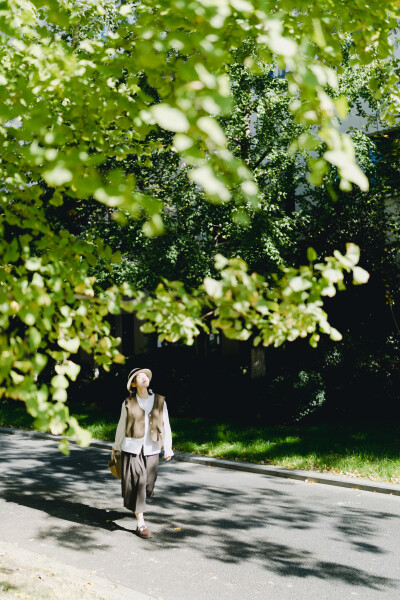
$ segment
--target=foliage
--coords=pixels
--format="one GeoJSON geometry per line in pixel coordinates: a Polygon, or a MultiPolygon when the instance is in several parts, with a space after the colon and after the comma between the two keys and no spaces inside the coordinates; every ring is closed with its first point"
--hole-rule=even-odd
{"type": "MultiPolygon", "coordinates": [[[[133,154],[119,163],[127,172],[133,173],[141,189],[150,189],[155,197],[164,203],[164,235],[150,238],[142,230],[144,218],[134,219],[126,212],[118,212],[96,202],[80,201],[65,197],[63,207],[46,206],[46,215],[57,228],[64,227],[78,235],[87,236],[89,232],[95,237],[99,236],[122,255],[122,261],[111,268],[102,261],[95,265],[93,273],[102,284],[127,281],[139,289],[154,290],[161,277],[170,280],[178,279],[190,286],[199,286],[206,276],[216,276],[214,257],[217,252],[240,257],[248,263],[250,268],[267,277],[284,263],[285,252],[293,243],[293,220],[285,211],[286,205],[294,200],[295,190],[304,175],[304,168],[298,168],[296,156],[289,155],[287,151],[293,136],[301,129],[294,122],[289,109],[290,100],[287,91],[287,81],[271,76],[274,65],[266,65],[264,74],[255,76],[247,73],[233,65],[230,71],[231,86],[235,88],[232,115],[221,120],[228,142],[238,157],[242,157],[242,147],[250,146],[256,160],[248,165],[259,183],[260,190],[257,208],[247,205],[239,210],[233,203],[218,204],[206,203],[203,191],[189,179],[190,168],[181,161],[177,153],[167,147],[163,152],[153,156],[151,166],[141,165],[133,154]],[[252,132],[248,140],[245,127],[251,111],[252,117],[252,132]],[[260,100],[255,104],[252,91],[256,90],[260,100]]],[[[168,135],[160,133],[156,136],[163,146],[169,144],[168,135]]]]}
{"type": "Polygon", "coordinates": [[[49,429],[54,433],[61,433],[66,430],[67,435],[75,435],[82,443],[88,440],[87,433],[79,427],[75,418],[70,416],[66,403],[69,380],[75,381],[81,367],[69,358],[80,349],[93,353],[98,363],[106,367],[113,361],[120,361],[124,358],[117,349],[118,341],[110,336],[110,325],[104,318],[108,311],[108,300],[106,296],[95,292],[94,279],[88,276],[89,264],[96,262],[96,255],[108,254],[99,240],[95,249],[89,243],[79,242],[63,230],[57,235],[49,227],[40,210],[10,199],[3,207],[3,212],[0,218],[1,236],[0,247],[4,262],[0,272],[1,340],[1,395],[25,401],[30,414],[35,417],[35,425],[40,429],[49,429]],[[40,381],[40,376],[50,359],[54,369],[50,384],[40,381]]]}
{"type": "Polygon", "coordinates": [[[154,298],[139,293],[134,304],[139,318],[148,321],[141,329],[147,333],[157,331],[159,339],[173,342],[183,339],[187,345],[193,344],[193,338],[202,330],[209,330],[204,317],[204,305],[210,309],[206,316],[211,317],[210,326],[212,331],[222,330],[227,337],[246,341],[256,331],[255,344],[280,346],[283,342],[311,335],[310,342],[313,347],[319,342],[320,332],[328,334],[332,340],[341,340],[341,334],[329,325],[326,314],[322,309],[323,297],[336,295],[336,284],[340,290],[345,289],[343,272],[352,272],[354,284],[366,283],[369,276],[365,270],[358,266],[359,250],[357,246],[348,243],[346,255],[336,251],[322,263],[313,264],[317,254],[310,248],[308,254],[310,265],[297,268],[282,268],[284,275],[280,279],[276,276],[276,287],[271,287],[261,275],[247,272],[247,265],[240,259],[227,259],[221,255],[216,255],[216,268],[220,270],[220,279],[205,278],[203,289],[196,294],[188,294],[182,283],[176,282],[161,284],[156,288],[154,298]]]}
{"type": "MultiPolygon", "coordinates": [[[[158,215],[159,204],[136,189],[134,176],[126,178],[118,168],[106,177],[98,167],[112,157],[121,161],[135,146],[135,153],[144,163],[160,147],[148,134],[159,126],[175,133],[173,145],[194,168],[190,175],[213,200],[257,203],[257,190],[249,170],[226,149],[226,137],[213,116],[227,114],[231,107],[229,80],[225,69],[234,60],[232,50],[239,49],[244,68],[257,71],[260,64],[269,64],[277,58],[280,65],[290,71],[289,90],[296,119],[319,126],[318,135],[328,146],[324,158],[339,167],[344,187],[353,182],[366,189],[367,181],[356,164],[351,142],[335,128],[337,112],[344,113],[343,102],[333,102],[324,90],[325,86],[337,87],[337,75],[331,67],[341,63],[343,45],[348,32],[352,32],[352,62],[370,62],[375,54],[390,55],[391,47],[388,33],[395,27],[396,2],[392,3],[392,15],[374,1],[367,14],[364,6],[348,12],[344,4],[332,11],[330,2],[319,4],[317,13],[327,12],[321,21],[311,7],[300,16],[288,0],[277,11],[274,4],[263,9],[243,0],[228,2],[167,2],[155,6],[144,1],[135,5],[123,5],[111,15],[113,25],[99,37],[99,18],[89,18],[98,7],[88,2],[83,21],[78,3],[49,0],[37,8],[29,1],[20,7],[18,0],[10,0],[3,9],[3,32],[12,36],[3,46],[2,76],[4,89],[2,115],[3,123],[16,118],[22,127],[3,130],[8,156],[13,155],[14,169],[9,172],[8,186],[27,183],[20,169],[15,168],[21,162],[31,168],[28,180],[32,183],[42,178],[56,189],[52,201],[60,201],[60,192],[65,189],[76,198],[93,196],[101,202],[135,211],[143,209],[150,214],[149,230],[158,231],[161,225],[158,215]],[[39,16],[46,16],[46,23],[40,25],[39,16]],[[314,58],[317,47],[321,59],[314,58]]],[[[314,179],[326,169],[323,159],[310,162],[314,179]]],[[[107,15],[111,5],[99,4],[99,12],[107,15]]],[[[309,134],[298,143],[313,144],[309,134]]]]}
{"type": "MultiPolygon", "coordinates": [[[[400,208],[398,195],[399,169],[396,151],[399,141],[398,127],[388,130],[381,121],[383,99],[375,97],[369,88],[369,82],[383,76],[383,67],[378,61],[366,69],[344,69],[340,79],[340,86],[350,98],[350,107],[360,117],[353,122],[357,127],[363,119],[363,127],[350,132],[359,162],[370,181],[370,189],[367,195],[355,189],[345,194],[339,188],[339,181],[333,170],[320,187],[306,189],[304,197],[298,197],[299,217],[297,229],[299,235],[296,252],[303,251],[310,245],[317,251],[318,256],[325,256],[347,240],[357,244],[362,248],[363,266],[372,274],[368,286],[350,290],[344,303],[339,297],[330,301],[327,308],[331,322],[342,332],[344,339],[333,350],[328,343],[320,345],[318,355],[314,357],[311,369],[317,369],[323,380],[326,391],[326,406],[318,413],[323,420],[329,414],[333,417],[340,414],[342,419],[358,419],[363,415],[382,410],[391,412],[398,401],[398,363],[400,280],[399,260],[400,246],[400,208]],[[333,352],[337,355],[338,365],[327,366],[333,352]]],[[[304,356],[300,347],[296,358],[291,351],[282,356],[283,361],[302,364],[304,356]]],[[[293,254],[288,260],[295,260],[298,254],[293,254]]]]}
{"type": "MultiPolygon", "coordinates": [[[[294,138],[291,151],[312,150],[323,140],[322,156],[309,158],[310,180],[321,184],[330,163],[337,168],[341,189],[349,189],[352,182],[365,191],[369,183],[357,164],[351,139],[338,131],[338,116],[346,115],[346,100],[328,93],[328,88],[338,90],[337,70],[342,62],[344,46],[351,66],[391,56],[390,32],[394,29],[400,3],[393,1],[388,8],[377,2],[335,6],[326,0],[299,13],[295,2],[252,4],[246,0],[162,1],[156,5],[148,1],[118,6],[111,2],[86,2],[6,0],[0,7],[2,36],[0,46],[1,224],[5,234],[0,246],[2,311],[1,357],[2,393],[24,401],[40,427],[55,432],[75,433],[88,443],[64,404],[68,383],[79,371],[70,358],[79,348],[92,353],[103,367],[122,359],[105,319],[107,313],[133,309],[150,320],[165,339],[191,341],[205,323],[203,308],[213,312],[212,328],[222,327],[231,337],[248,338],[255,327],[261,329],[257,341],[268,344],[309,334],[314,344],[318,338],[318,329],[336,337],[321,308],[321,296],[334,293],[334,283],[342,287],[343,270],[351,270],[356,284],[366,280],[366,274],[359,266],[355,246],[315,266],[288,270],[270,287],[262,275],[248,275],[244,262],[225,263],[219,280],[209,277],[203,287],[189,294],[181,283],[165,283],[152,296],[123,283],[120,289],[101,287],[90,275],[98,260],[119,261],[110,249],[80,233],[74,236],[46,219],[48,206],[93,199],[109,208],[108,215],[121,220],[126,212],[142,220],[143,235],[161,234],[165,227],[161,214],[169,209],[154,189],[154,182],[137,175],[165,152],[176,152],[189,169],[188,177],[213,203],[231,202],[239,224],[261,204],[258,183],[269,184],[257,171],[260,155],[253,159],[251,144],[237,152],[233,143],[235,123],[231,120],[232,138],[229,145],[223,127],[235,94],[230,66],[240,64],[238,80],[244,81],[249,73],[265,77],[267,65],[275,64],[288,70],[289,103],[296,125],[288,135],[294,138]],[[56,363],[50,389],[39,380],[48,359],[56,363]],[[133,155],[137,173],[123,161],[133,155]],[[313,131],[302,131],[302,125],[313,125],[313,131]]],[[[381,90],[390,111],[397,101],[397,72],[392,68],[381,90]]],[[[261,127],[269,123],[264,113],[260,119],[261,127]]],[[[197,258],[203,266],[205,254],[197,258]]],[[[241,115],[248,121],[248,110],[241,115]]]]}

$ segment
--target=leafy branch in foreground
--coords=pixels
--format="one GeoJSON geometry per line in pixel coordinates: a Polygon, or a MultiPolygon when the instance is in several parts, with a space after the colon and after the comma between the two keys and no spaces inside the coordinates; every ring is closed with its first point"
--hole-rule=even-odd
{"type": "MultiPolygon", "coordinates": [[[[347,100],[327,94],[329,88],[338,90],[338,76],[345,46],[351,68],[394,56],[391,33],[396,27],[400,4],[397,0],[385,5],[377,1],[334,4],[329,0],[306,4],[300,14],[296,0],[253,2],[246,0],[145,0],[130,4],[68,0],[6,0],[0,4],[1,33],[0,40],[0,220],[5,232],[0,244],[0,394],[24,401],[40,428],[78,437],[83,444],[89,440],[70,416],[66,404],[68,382],[76,377],[80,368],[70,359],[80,348],[91,353],[104,368],[123,359],[105,317],[122,309],[137,310],[164,339],[192,342],[201,329],[223,330],[227,336],[245,339],[254,334],[256,343],[274,344],[308,334],[315,344],[321,331],[337,337],[321,307],[321,298],[343,286],[343,271],[352,271],[356,283],[367,279],[356,265],[356,252],[347,252],[344,258],[336,255],[323,264],[285,271],[271,287],[261,276],[249,275],[243,262],[220,260],[221,280],[205,280],[204,288],[189,294],[181,284],[163,284],[153,296],[130,290],[130,285],[101,291],[88,270],[106,250],[65,233],[52,231],[43,214],[43,204],[61,207],[66,197],[77,202],[94,199],[116,211],[126,211],[144,220],[143,231],[150,236],[163,231],[164,198],[154,198],[153,183],[145,184],[124,166],[124,160],[133,156],[140,169],[172,146],[191,169],[189,175],[211,201],[258,208],[261,193],[247,162],[236,156],[219,121],[232,112],[232,93],[228,67],[238,60],[245,70],[255,74],[270,64],[290,71],[287,77],[291,111],[297,124],[312,126],[312,133],[294,135],[292,150],[313,151],[323,141],[323,156],[308,160],[312,183],[321,184],[331,164],[337,167],[342,189],[354,184],[366,191],[369,183],[357,163],[352,141],[339,130],[339,118],[347,117],[347,100]],[[170,141],[164,146],[157,133],[168,134],[170,141]]],[[[387,74],[388,111],[394,119],[399,100],[397,69],[390,67],[387,74]]]]}
{"type": "Polygon", "coordinates": [[[264,277],[256,273],[249,274],[246,263],[239,258],[227,259],[221,255],[216,255],[216,268],[220,271],[221,279],[205,278],[203,286],[194,293],[189,293],[181,282],[164,282],[158,286],[153,296],[140,293],[134,301],[124,303],[125,310],[135,310],[139,319],[148,321],[141,327],[145,333],[157,332],[159,338],[171,342],[182,340],[189,345],[193,344],[194,339],[201,331],[212,332],[222,331],[226,337],[239,340],[248,340],[252,335],[254,345],[279,346],[284,342],[310,336],[310,344],[316,347],[322,333],[329,335],[332,340],[341,340],[341,334],[329,324],[327,315],[323,308],[323,298],[335,296],[337,290],[345,290],[344,276],[346,272],[352,274],[354,285],[368,282],[369,274],[358,265],[360,255],[358,245],[348,244],[344,255],[337,251],[323,262],[315,262],[318,256],[311,247],[308,251],[309,265],[298,268],[282,268],[283,276],[275,275],[272,286],[264,277]]]}
{"type": "MultiPolygon", "coordinates": [[[[153,233],[162,232],[161,203],[155,202],[150,190],[141,190],[135,178],[116,166],[111,173],[104,172],[104,164],[111,159],[120,162],[134,153],[143,165],[161,148],[152,134],[160,129],[170,132],[174,147],[192,168],[191,177],[212,201],[257,205],[259,191],[249,167],[228,148],[226,136],[216,119],[232,112],[231,83],[228,74],[231,63],[239,59],[245,70],[255,73],[271,62],[288,71],[288,90],[291,100],[290,107],[297,122],[313,126],[313,131],[293,140],[293,152],[299,147],[313,150],[317,140],[325,144],[326,151],[317,160],[310,155],[309,166],[313,183],[321,183],[330,165],[337,167],[343,190],[353,184],[368,190],[368,181],[357,163],[351,139],[339,130],[339,119],[347,117],[347,100],[341,97],[332,99],[325,90],[338,88],[337,71],[343,59],[343,47],[347,47],[352,66],[371,62],[377,53],[382,59],[394,56],[390,36],[400,12],[398,2],[389,2],[390,10],[375,0],[349,11],[346,5],[332,6],[331,0],[320,0],[318,6],[306,5],[299,14],[298,3],[290,1],[257,3],[246,0],[171,1],[161,0],[156,4],[149,0],[115,7],[109,2],[89,3],[83,12],[80,1],[42,0],[39,4],[25,0],[8,0],[0,6],[1,27],[0,50],[0,135],[3,147],[0,175],[17,197],[32,198],[32,185],[44,181],[54,190],[52,202],[61,204],[63,192],[77,199],[93,197],[109,206],[148,215],[147,230],[153,233]]],[[[398,100],[398,74],[393,67],[389,73],[391,96],[398,100]]]]}
{"type": "MultiPolygon", "coordinates": [[[[52,231],[39,209],[9,200],[3,204],[0,216],[0,396],[25,401],[28,412],[35,418],[35,426],[41,430],[49,430],[54,434],[74,435],[82,445],[90,444],[90,434],[79,426],[76,418],[72,417],[66,404],[68,383],[75,380],[80,371],[80,366],[70,358],[81,349],[92,354],[97,362],[106,368],[113,362],[122,362],[124,358],[118,349],[119,340],[110,335],[110,325],[104,318],[108,313],[109,299],[96,289],[94,278],[88,276],[90,265],[96,263],[97,256],[111,256],[111,250],[97,241],[96,246],[77,239],[64,230],[58,233],[52,231]]],[[[61,449],[66,450],[66,439],[61,443],[61,449]]]]}

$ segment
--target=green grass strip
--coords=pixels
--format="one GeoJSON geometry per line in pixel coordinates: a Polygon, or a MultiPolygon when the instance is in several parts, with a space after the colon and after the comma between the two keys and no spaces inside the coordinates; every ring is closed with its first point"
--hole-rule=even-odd
{"type": "MultiPolygon", "coordinates": [[[[396,425],[331,425],[280,427],[255,427],[217,422],[204,419],[172,419],[173,441],[175,451],[220,458],[299,469],[311,470],[393,483],[400,483],[400,427],[396,425]]],[[[82,406],[70,405],[71,413],[78,418],[80,424],[91,432],[93,438],[106,441],[114,441],[117,419],[103,414],[94,406],[82,406]]],[[[26,412],[23,403],[4,401],[0,401],[0,426],[33,429],[33,420],[26,412]]]]}

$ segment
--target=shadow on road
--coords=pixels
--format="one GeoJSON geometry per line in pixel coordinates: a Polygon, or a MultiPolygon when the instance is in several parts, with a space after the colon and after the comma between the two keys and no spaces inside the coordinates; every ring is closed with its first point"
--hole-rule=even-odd
{"type": "MultiPolygon", "coordinates": [[[[301,534],[313,529],[317,540],[319,523],[328,521],[331,538],[325,540],[327,544],[338,540],[350,545],[352,549],[362,553],[380,555],[385,551],[374,543],[377,520],[398,520],[399,515],[360,510],[352,506],[344,506],[338,511],[321,513],[297,498],[283,480],[279,490],[266,486],[251,488],[225,488],[187,481],[187,468],[175,463],[172,471],[163,464],[160,470],[159,493],[149,505],[148,517],[150,522],[157,524],[159,530],[153,544],[143,546],[143,552],[151,553],[154,546],[165,551],[181,547],[193,549],[210,559],[233,564],[251,561],[284,576],[304,578],[311,577],[379,590],[393,588],[399,584],[398,580],[369,573],[365,570],[338,563],[318,560],[316,553],[296,547],[293,536],[293,546],[269,541],[269,528],[278,527],[301,534]],[[179,514],[179,523],[172,525],[179,514]]],[[[109,510],[108,506],[122,505],[118,484],[111,476],[106,468],[107,452],[92,448],[84,450],[72,446],[69,458],[62,455],[52,443],[34,441],[24,442],[20,449],[16,443],[10,443],[8,436],[2,435],[0,439],[3,473],[0,497],[7,502],[21,505],[44,512],[62,521],[40,530],[41,539],[54,539],[60,546],[83,552],[94,549],[106,552],[110,547],[108,543],[111,532],[132,531],[133,521],[126,510],[109,510]],[[104,543],[99,544],[95,537],[99,530],[105,530],[104,543]],[[115,522],[129,516],[131,529],[115,522]],[[98,507],[89,505],[94,497],[98,507]],[[27,447],[30,453],[23,452],[27,447]]]]}
{"type": "Polygon", "coordinates": [[[165,548],[172,549],[189,544],[198,545],[204,531],[210,531],[210,540],[203,549],[209,558],[229,563],[259,562],[269,570],[284,576],[304,578],[312,577],[380,590],[400,585],[397,579],[371,574],[366,571],[333,561],[320,561],[310,552],[294,547],[268,541],[268,528],[273,525],[296,531],[314,529],[318,538],[318,521],[328,518],[333,521],[333,530],[339,533],[339,538],[361,552],[382,555],[385,551],[367,540],[372,540],[377,532],[373,522],[379,519],[398,519],[398,515],[390,513],[377,513],[345,507],[345,514],[324,514],[298,503],[285,492],[278,492],[268,489],[248,490],[238,495],[237,490],[221,490],[190,486],[182,497],[182,486],[163,485],[163,495],[156,498],[151,510],[154,514],[148,514],[152,519],[160,521],[158,509],[164,507],[163,523],[164,527],[158,543],[165,548]],[[179,519],[180,528],[176,532],[169,526],[176,510],[184,505],[187,509],[187,519],[179,519]],[[214,516],[210,524],[209,511],[225,510],[231,514],[232,506],[236,506],[236,514],[225,517],[214,516]],[[188,500],[192,494],[203,501],[194,503],[188,500]],[[169,498],[175,498],[172,507],[169,498]]]}

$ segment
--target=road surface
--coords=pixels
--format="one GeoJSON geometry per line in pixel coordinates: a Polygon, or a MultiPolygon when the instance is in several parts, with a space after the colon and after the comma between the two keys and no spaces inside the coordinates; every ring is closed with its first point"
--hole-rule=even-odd
{"type": "Polygon", "coordinates": [[[18,435],[0,434],[0,539],[58,562],[94,573],[99,577],[157,599],[170,600],[253,600],[258,598],[272,600],[343,600],[349,598],[368,600],[399,600],[400,593],[400,497],[301,482],[268,476],[202,466],[183,462],[161,462],[155,497],[144,516],[155,537],[150,542],[134,536],[135,521],[122,504],[119,481],[113,478],[107,469],[108,451],[94,448],[82,449],[72,445],[69,458],[62,455],[53,441],[32,439],[18,435]]]}

